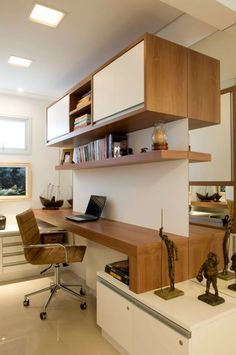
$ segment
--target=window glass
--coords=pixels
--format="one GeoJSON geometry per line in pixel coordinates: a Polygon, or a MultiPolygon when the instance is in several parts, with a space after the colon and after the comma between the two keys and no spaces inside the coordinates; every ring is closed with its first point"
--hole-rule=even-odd
{"type": "Polygon", "coordinates": [[[9,117],[0,116],[0,154],[30,154],[30,122],[29,118],[25,118],[9,117]]]}

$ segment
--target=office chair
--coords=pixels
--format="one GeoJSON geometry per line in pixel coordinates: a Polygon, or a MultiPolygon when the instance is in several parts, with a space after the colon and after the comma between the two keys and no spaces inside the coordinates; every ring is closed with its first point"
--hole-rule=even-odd
{"type": "Polygon", "coordinates": [[[57,243],[51,244],[41,244],[40,234],[36,219],[32,210],[30,209],[17,215],[16,218],[23,243],[24,253],[26,260],[33,265],[43,265],[52,264],[54,267],[54,274],[55,280],[53,284],[45,288],[25,295],[23,305],[28,307],[30,302],[29,297],[46,291],[50,291],[50,295],[40,315],[42,320],[47,318],[46,310],[53,297],[58,289],[61,289],[79,298],[81,302],[80,307],[83,310],[87,308],[87,305],[85,301],[85,291],[81,285],[66,285],[61,283],[60,278],[60,263],[64,266],[68,266],[68,263],[78,262],[82,262],[86,250],[86,246],[65,245],[57,243]],[[80,286],[80,292],[78,293],[67,287],[70,286],[80,286]]]}

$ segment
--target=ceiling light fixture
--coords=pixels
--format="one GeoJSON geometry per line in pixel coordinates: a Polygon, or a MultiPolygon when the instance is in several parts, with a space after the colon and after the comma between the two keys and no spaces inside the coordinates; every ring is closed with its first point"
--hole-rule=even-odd
{"type": "Polygon", "coordinates": [[[23,88],[19,87],[21,88],[19,88],[16,90],[20,93],[23,93],[24,92],[23,88]]]}
{"type": "Polygon", "coordinates": [[[234,11],[236,11],[236,4],[235,0],[216,0],[217,2],[222,4],[222,5],[227,7],[234,11]]]}
{"type": "Polygon", "coordinates": [[[32,60],[20,57],[12,56],[10,56],[8,62],[8,63],[13,65],[25,67],[29,67],[32,63],[32,60]]]}
{"type": "Polygon", "coordinates": [[[31,21],[38,22],[38,23],[52,27],[57,27],[60,22],[65,15],[63,12],[44,6],[36,3],[31,13],[29,18],[31,21]]]}

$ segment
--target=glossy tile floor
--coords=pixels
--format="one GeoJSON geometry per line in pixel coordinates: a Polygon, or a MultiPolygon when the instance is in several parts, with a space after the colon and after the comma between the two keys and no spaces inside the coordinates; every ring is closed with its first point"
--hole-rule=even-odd
{"type": "MultiPolygon", "coordinates": [[[[24,294],[48,286],[52,278],[46,277],[45,278],[9,284],[0,286],[0,354],[3,355],[101,355],[117,355],[119,354],[101,335],[100,329],[96,324],[95,298],[88,294],[87,299],[88,308],[83,311],[80,308],[80,303],[75,297],[68,295],[61,291],[57,292],[56,296],[48,308],[48,320],[41,320],[39,316],[41,308],[48,296],[47,292],[35,296],[31,298],[31,302],[29,307],[23,307],[22,301],[24,294]]],[[[61,279],[65,282],[72,282],[70,273],[65,273],[61,279]]]]}

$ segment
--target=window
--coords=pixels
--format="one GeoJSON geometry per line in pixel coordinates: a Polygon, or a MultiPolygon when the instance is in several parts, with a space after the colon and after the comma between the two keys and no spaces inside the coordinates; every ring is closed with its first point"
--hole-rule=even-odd
{"type": "Polygon", "coordinates": [[[0,154],[30,154],[30,123],[31,123],[29,118],[22,118],[14,117],[0,116],[0,154]]]}

